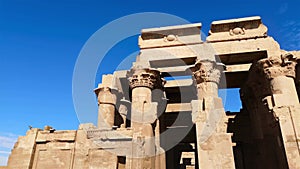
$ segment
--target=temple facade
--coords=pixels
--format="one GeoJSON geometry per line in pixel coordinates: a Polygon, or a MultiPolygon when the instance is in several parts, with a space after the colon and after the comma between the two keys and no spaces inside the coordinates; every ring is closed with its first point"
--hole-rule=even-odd
{"type": "Polygon", "coordinates": [[[13,149],[6,166],[0,169],[156,169],[300,169],[300,106],[299,102],[300,88],[300,51],[284,51],[274,39],[267,34],[267,28],[262,22],[260,17],[243,18],[217,21],[212,22],[208,37],[204,40],[201,39],[201,23],[155,28],[143,29],[139,38],[140,52],[130,70],[116,71],[112,74],[103,75],[102,81],[95,90],[99,108],[97,126],[90,124],[81,124],[78,130],[57,131],[48,126],[43,129],[31,128],[26,135],[19,138],[13,149]],[[220,89],[224,89],[240,88],[240,98],[242,105],[240,112],[226,112],[219,93],[220,89]]]}

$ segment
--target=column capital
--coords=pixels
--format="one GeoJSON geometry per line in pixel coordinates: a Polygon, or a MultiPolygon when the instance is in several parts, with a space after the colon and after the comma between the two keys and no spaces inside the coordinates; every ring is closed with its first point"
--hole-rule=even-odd
{"type": "Polygon", "coordinates": [[[133,89],[137,87],[146,87],[152,89],[162,89],[165,82],[163,78],[161,78],[160,73],[158,70],[147,68],[135,68],[135,67],[130,70],[130,76],[128,79],[130,88],[133,89]]]}
{"type": "Polygon", "coordinates": [[[296,59],[293,54],[287,53],[283,55],[282,55],[279,57],[271,57],[264,59],[262,59],[257,62],[257,66],[259,70],[263,72],[265,76],[265,78],[269,80],[279,76],[285,76],[295,78],[296,74],[295,69],[297,62],[296,63],[296,59]]]}
{"type": "Polygon", "coordinates": [[[213,82],[218,84],[220,80],[221,74],[221,67],[217,65],[217,63],[213,61],[207,60],[201,60],[197,62],[196,62],[195,66],[191,68],[192,72],[193,72],[193,76],[197,84],[205,82],[213,82]]]}
{"type": "Polygon", "coordinates": [[[110,93],[112,89],[110,87],[106,86],[102,86],[102,84],[100,84],[99,83],[98,88],[94,89],[95,94],[98,96],[100,92],[105,91],[109,91],[110,93]]]}
{"type": "Polygon", "coordinates": [[[99,87],[101,88],[97,88],[95,91],[96,94],[98,99],[98,104],[109,104],[116,105],[117,99],[117,94],[115,90],[110,88],[111,87],[99,87]]]}

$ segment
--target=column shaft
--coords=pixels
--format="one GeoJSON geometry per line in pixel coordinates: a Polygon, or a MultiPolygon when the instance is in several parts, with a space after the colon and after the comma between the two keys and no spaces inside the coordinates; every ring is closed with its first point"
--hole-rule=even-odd
{"type": "Polygon", "coordinates": [[[145,69],[137,69],[133,68],[131,77],[129,78],[130,84],[132,101],[131,114],[131,126],[134,132],[133,137],[133,155],[129,161],[134,165],[130,165],[132,169],[139,169],[141,168],[154,169],[156,165],[156,152],[157,148],[155,143],[154,130],[153,126],[157,121],[157,103],[152,102],[153,99],[152,92],[153,89],[162,88],[162,80],[160,77],[160,72],[155,70],[145,69]]]}
{"type": "Polygon", "coordinates": [[[266,97],[268,101],[268,107],[273,113],[278,120],[280,127],[282,138],[285,152],[289,168],[300,168],[300,145],[299,137],[300,127],[299,123],[300,115],[299,116],[300,110],[299,101],[294,80],[296,76],[295,67],[296,69],[296,61],[294,57],[290,54],[286,54],[279,57],[272,57],[265,59],[259,61],[258,64],[265,75],[266,79],[269,81],[269,85],[271,96],[266,97]]]}
{"type": "Polygon", "coordinates": [[[99,104],[98,113],[98,128],[109,128],[111,129],[114,125],[115,113],[116,95],[112,93],[110,88],[106,87],[99,89],[98,96],[98,106],[99,104]]]}
{"type": "Polygon", "coordinates": [[[217,67],[215,62],[211,61],[201,61],[196,64],[194,71],[194,77],[197,84],[198,100],[192,101],[192,105],[193,113],[192,111],[193,121],[196,126],[196,131],[197,145],[199,168],[202,169],[210,168],[221,169],[235,169],[233,154],[231,138],[231,134],[226,133],[226,126],[225,122],[226,120],[221,98],[218,97],[218,85],[220,78],[220,71],[217,67]]]}

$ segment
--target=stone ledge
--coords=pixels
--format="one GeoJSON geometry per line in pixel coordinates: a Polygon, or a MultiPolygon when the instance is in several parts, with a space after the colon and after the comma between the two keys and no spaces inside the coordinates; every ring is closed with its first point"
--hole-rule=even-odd
{"type": "Polygon", "coordinates": [[[37,135],[36,142],[40,142],[57,141],[75,141],[76,133],[76,131],[74,130],[68,130],[64,131],[56,131],[52,133],[51,133],[48,131],[39,131],[37,135]]]}

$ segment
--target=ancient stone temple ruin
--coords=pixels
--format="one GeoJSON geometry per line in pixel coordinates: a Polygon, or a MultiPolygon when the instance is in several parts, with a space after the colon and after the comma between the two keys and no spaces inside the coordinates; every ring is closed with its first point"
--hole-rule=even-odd
{"type": "Polygon", "coordinates": [[[201,23],[146,29],[142,30],[139,39],[140,52],[130,70],[117,71],[109,75],[103,75],[102,82],[95,91],[98,101],[99,108],[98,117],[98,125],[88,124],[81,124],[78,130],[56,131],[47,126],[44,130],[34,128],[28,131],[26,136],[20,137],[14,147],[8,161],[7,169],[163,169],[300,169],[300,107],[299,103],[300,81],[300,52],[281,50],[279,44],[271,37],[267,35],[267,28],[262,22],[259,16],[246,18],[216,21],[212,22],[208,37],[202,41],[200,37],[201,23]],[[225,112],[218,89],[240,88],[240,97],[242,104],[241,112],[225,112]]]}

